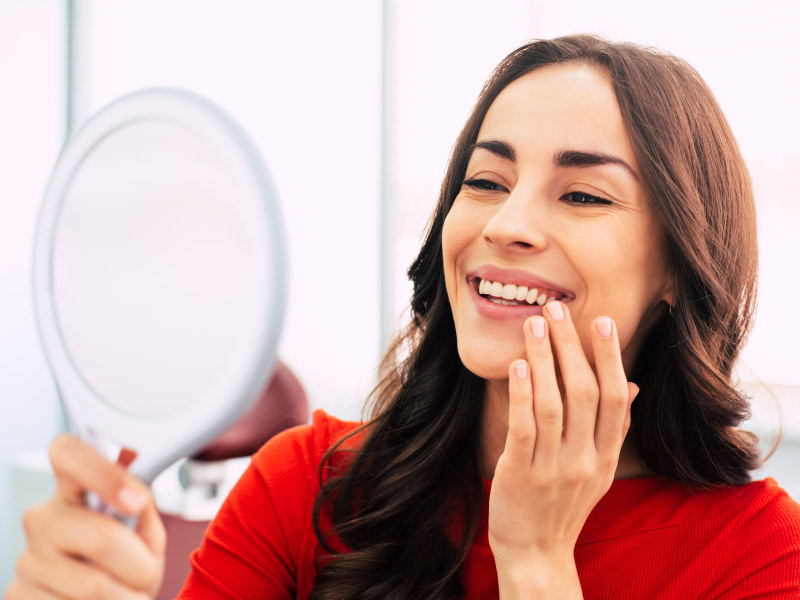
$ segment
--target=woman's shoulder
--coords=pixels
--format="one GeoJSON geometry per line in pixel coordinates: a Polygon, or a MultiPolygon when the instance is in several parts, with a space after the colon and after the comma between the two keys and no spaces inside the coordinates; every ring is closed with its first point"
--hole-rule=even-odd
{"type": "Polygon", "coordinates": [[[723,515],[727,515],[731,522],[730,538],[737,540],[737,544],[744,550],[763,554],[769,550],[778,554],[792,553],[797,557],[797,566],[800,567],[800,506],[773,478],[767,478],[747,484],[707,492],[709,498],[702,503],[709,509],[720,513],[718,520],[724,521],[723,515]]]}
{"type": "Polygon", "coordinates": [[[760,521],[775,520],[779,522],[785,521],[787,525],[800,527],[800,505],[772,478],[767,478],[740,485],[721,486],[705,490],[688,489],[674,484],[666,484],[657,498],[669,505],[676,504],[682,506],[688,514],[699,517],[708,516],[708,511],[712,510],[717,514],[726,513],[736,516],[741,525],[753,520],[760,521]]]}
{"type": "Polygon", "coordinates": [[[357,434],[350,437],[363,423],[341,420],[320,409],[313,411],[311,423],[290,428],[279,433],[266,442],[253,457],[252,464],[255,469],[263,474],[268,474],[272,477],[284,478],[291,471],[302,471],[308,474],[317,471],[323,456],[335,443],[345,438],[344,447],[351,447],[362,437],[357,434]]]}
{"type": "Polygon", "coordinates": [[[690,525],[695,522],[707,522],[712,518],[729,527],[762,527],[767,524],[784,528],[789,532],[800,533],[800,506],[771,478],[733,486],[721,486],[705,490],[690,489],[658,477],[614,481],[610,490],[596,507],[592,515],[595,527],[586,532],[598,536],[616,535],[623,530],[648,530],[690,525]]]}
{"type": "Polygon", "coordinates": [[[800,505],[772,478],[768,477],[764,479],[737,486],[725,486],[701,492],[686,492],[686,504],[696,516],[708,518],[710,510],[720,516],[727,515],[740,535],[744,533],[761,533],[769,531],[774,535],[783,532],[784,539],[793,542],[800,551],[800,505]]]}
{"type": "Polygon", "coordinates": [[[207,531],[203,544],[192,556],[193,571],[184,588],[184,597],[230,597],[234,589],[239,597],[251,597],[255,589],[260,590],[260,597],[307,597],[314,580],[314,554],[317,544],[312,525],[312,506],[320,487],[319,466],[324,453],[336,442],[357,430],[360,423],[339,420],[317,409],[310,424],[287,429],[268,440],[253,457],[251,463],[228,496],[207,531]]]}
{"type": "Polygon", "coordinates": [[[798,533],[797,539],[800,543],[800,505],[772,478],[768,477],[763,480],[752,482],[730,492],[731,502],[742,510],[742,514],[751,519],[761,520],[766,519],[775,521],[784,524],[798,533]]]}
{"type": "Polygon", "coordinates": [[[738,537],[748,537],[751,542],[743,542],[757,547],[762,542],[777,550],[781,547],[794,553],[800,558],[800,505],[773,479],[768,477],[763,480],[754,482],[729,491],[727,495],[727,505],[732,516],[736,517],[738,537]]]}
{"type": "Polygon", "coordinates": [[[652,591],[661,586],[675,593],[675,597],[735,597],[762,594],[777,598],[794,598],[800,587],[800,506],[771,478],[734,486],[724,486],[703,490],[691,489],[657,477],[615,481],[608,493],[594,509],[578,541],[578,558],[589,575],[602,579],[622,556],[629,566],[640,568],[644,572],[665,574],[663,582],[653,575],[646,583],[653,588],[641,597],[660,597],[670,594],[652,591]]]}
{"type": "Polygon", "coordinates": [[[725,535],[718,536],[717,571],[708,597],[717,597],[726,594],[732,597],[748,597],[760,594],[772,598],[798,598],[800,594],[800,505],[771,478],[732,488],[713,492],[722,513],[712,520],[725,535]],[[726,516],[730,521],[729,526],[725,522],[726,516]]]}

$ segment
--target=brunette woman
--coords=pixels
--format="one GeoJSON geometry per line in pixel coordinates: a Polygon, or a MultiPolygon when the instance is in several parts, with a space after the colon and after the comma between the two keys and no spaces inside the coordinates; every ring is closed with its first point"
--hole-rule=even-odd
{"type": "MultiPolygon", "coordinates": [[[[732,369],[750,327],[755,301],[757,254],[754,203],[747,171],[728,125],[708,88],[690,65],[660,52],[583,35],[529,43],[506,57],[488,81],[455,146],[426,239],[409,273],[414,285],[411,323],[385,357],[369,420],[363,425],[339,421],[318,411],[312,424],[276,436],[260,451],[210,527],[181,598],[445,599],[456,598],[800,598],[800,509],[773,480],[751,481],[751,472],[761,464],[756,438],[737,428],[748,415],[748,399],[731,384],[732,369]]],[[[30,510],[25,519],[30,545],[6,598],[100,597],[143,598],[157,591],[164,542],[152,502],[140,485],[73,438],[61,437],[51,449],[59,489],[50,504],[30,510]],[[142,514],[137,533],[82,507],[82,492],[92,488],[123,511],[142,514]]]]}

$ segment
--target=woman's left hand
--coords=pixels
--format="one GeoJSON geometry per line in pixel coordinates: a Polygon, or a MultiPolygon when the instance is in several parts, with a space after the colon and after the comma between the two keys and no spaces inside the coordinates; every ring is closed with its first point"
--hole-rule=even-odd
{"type": "Polygon", "coordinates": [[[491,490],[489,510],[489,541],[496,561],[501,598],[525,597],[528,592],[545,592],[541,597],[567,598],[582,597],[574,560],[575,543],[588,515],[612,483],[624,438],[630,425],[630,405],[639,389],[625,377],[616,329],[610,317],[598,317],[592,325],[592,338],[596,375],[586,357],[566,306],[559,301],[546,305],[543,316],[530,317],[524,325],[527,360],[516,360],[509,367],[509,427],[504,451],[497,463],[491,490]],[[565,397],[560,392],[556,371],[556,358],[565,397]]]}

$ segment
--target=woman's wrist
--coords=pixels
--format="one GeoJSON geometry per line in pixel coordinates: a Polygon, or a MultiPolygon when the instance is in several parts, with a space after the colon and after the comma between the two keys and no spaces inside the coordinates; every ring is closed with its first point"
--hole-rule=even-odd
{"type": "Polygon", "coordinates": [[[504,563],[496,560],[499,594],[500,600],[527,600],[533,597],[544,600],[550,598],[564,600],[581,599],[582,594],[576,566],[573,556],[570,552],[569,556],[560,557],[550,556],[539,559],[530,559],[522,562],[504,563]]]}

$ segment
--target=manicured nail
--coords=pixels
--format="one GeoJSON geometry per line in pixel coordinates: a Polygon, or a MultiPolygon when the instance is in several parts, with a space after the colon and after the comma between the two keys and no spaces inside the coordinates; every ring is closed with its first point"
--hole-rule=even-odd
{"type": "Polygon", "coordinates": [[[536,316],[531,319],[530,324],[531,331],[533,335],[537,338],[544,338],[545,332],[545,322],[543,318],[539,316],[536,316]]]}
{"type": "Polygon", "coordinates": [[[601,337],[606,338],[610,338],[612,329],[611,321],[609,317],[599,317],[596,322],[596,327],[598,332],[601,337]]]}
{"type": "Polygon", "coordinates": [[[146,495],[138,491],[131,488],[122,488],[117,495],[117,501],[121,507],[133,513],[137,513],[144,508],[148,500],[146,495]]]}
{"type": "Polygon", "coordinates": [[[518,361],[514,366],[515,373],[518,379],[522,380],[526,379],[527,373],[527,364],[523,361],[518,361]]]}
{"type": "Polygon", "coordinates": [[[560,302],[556,301],[546,305],[545,308],[552,319],[558,321],[563,320],[564,316],[563,307],[560,302]]]}

